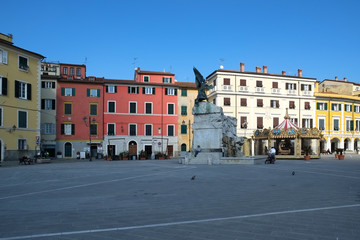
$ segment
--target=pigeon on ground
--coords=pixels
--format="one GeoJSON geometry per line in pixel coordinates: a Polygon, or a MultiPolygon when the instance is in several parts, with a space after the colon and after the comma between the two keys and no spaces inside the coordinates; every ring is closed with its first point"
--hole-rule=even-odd
{"type": "Polygon", "coordinates": [[[195,177],[195,175],[191,177],[191,180],[195,180],[196,175],[195,177]]]}
{"type": "Polygon", "coordinates": [[[295,171],[292,171],[292,175],[295,175],[295,171]]]}

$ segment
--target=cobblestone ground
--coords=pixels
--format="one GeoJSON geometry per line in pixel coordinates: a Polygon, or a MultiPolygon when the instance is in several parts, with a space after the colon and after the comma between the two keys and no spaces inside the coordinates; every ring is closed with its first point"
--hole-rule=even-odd
{"type": "Polygon", "coordinates": [[[332,156],[326,156],[319,160],[279,160],[273,165],[233,165],[211,166],[179,165],[177,160],[139,161],[92,161],[78,160],[29,165],[4,164],[0,169],[0,240],[9,239],[62,239],[66,240],[81,239],[132,239],[204,239],[314,239],[339,240],[360,239],[360,158],[356,155],[347,155],[344,161],[337,160],[332,156]]]}

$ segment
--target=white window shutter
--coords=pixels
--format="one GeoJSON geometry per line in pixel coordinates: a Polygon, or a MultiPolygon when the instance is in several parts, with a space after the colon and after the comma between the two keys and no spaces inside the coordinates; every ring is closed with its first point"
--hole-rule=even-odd
{"type": "Polygon", "coordinates": [[[4,64],[8,64],[8,52],[7,51],[3,51],[2,58],[3,65],[4,64]]]}

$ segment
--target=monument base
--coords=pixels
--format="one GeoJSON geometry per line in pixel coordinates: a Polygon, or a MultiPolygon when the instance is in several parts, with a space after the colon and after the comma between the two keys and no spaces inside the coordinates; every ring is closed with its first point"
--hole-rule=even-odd
{"type": "Polygon", "coordinates": [[[249,164],[253,165],[264,164],[266,159],[267,158],[263,156],[243,157],[222,157],[222,153],[220,151],[219,153],[215,152],[200,152],[196,157],[190,153],[185,154],[185,158],[181,158],[179,162],[181,164],[190,165],[194,164],[213,165],[238,164],[249,164]]]}

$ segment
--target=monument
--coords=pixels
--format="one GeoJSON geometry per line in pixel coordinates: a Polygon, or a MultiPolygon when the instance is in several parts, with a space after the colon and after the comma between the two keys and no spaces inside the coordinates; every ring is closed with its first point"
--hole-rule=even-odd
{"type": "Polygon", "coordinates": [[[214,105],[216,104],[209,103],[205,92],[206,88],[211,90],[212,86],[207,85],[205,80],[198,70],[194,66],[195,80],[198,91],[198,95],[191,113],[194,115],[193,132],[193,140],[192,147],[193,151],[186,154],[185,158],[180,163],[187,164],[233,164],[250,163],[254,164],[254,158],[244,157],[242,151],[242,146],[244,142],[244,138],[237,136],[237,119],[229,116],[225,116],[221,107],[214,105]]]}

